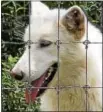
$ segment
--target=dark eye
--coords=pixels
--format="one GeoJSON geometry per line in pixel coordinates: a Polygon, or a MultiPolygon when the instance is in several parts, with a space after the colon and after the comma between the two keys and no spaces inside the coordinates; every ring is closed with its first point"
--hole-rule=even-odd
{"type": "Polygon", "coordinates": [[[40,44],[39,45],[42,49],[42,47],[46,47],[52,44],[52,42],[47,40],[40,40],[40,44]]]}

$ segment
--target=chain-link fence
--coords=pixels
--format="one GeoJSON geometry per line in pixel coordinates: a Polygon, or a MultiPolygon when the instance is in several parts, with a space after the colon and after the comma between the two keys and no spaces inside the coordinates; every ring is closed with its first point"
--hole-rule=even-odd
{"type": "MultiPolygon", "coordinates": [[[[63,111],[60,106],[62,105],[61,95],[61,91],[73,91],[74,89],[75,95],[75,96],[68,97],[67,101],[68,99],[72,97],[78,97],[77,99],[79,100],[78,94],[77,94],[75,90],[84,91],[85,107],[84,111],[90,111],[90,108],[88,102],[88,98],[89,96],[88,91],[90,91],[94,89],[97,89],[102,91],[102,85],[98,86],[93,86],[91,87],[88,80],[89,80],[88,71],[89,67],[87,66],[88,64],[88,50],[90,45],[92,45],[97,46],[102,45],[102,41],[98,42],[94,41],[90,41],[88,37],[88,31],[87,32],[86,35],[86,40],[80,41],[72,41],[66,42],[68,41],[62,41],[60,37],[61,37],[60,28],[59,29],[60,23],[59,24],[61,13],[60,7],[61,8],[66,8],[66,9],[74,5],[77,5],[84,9],[88,17],[87,21],[90,20],[94,24],[101,27],[100,28],[100,29],[103,33],[103,2],[101,1],[98,2],[94,1],[63,1],[59,2],[53,1],[42,1],[50,7],[53,8],[57,8],[58,14],[57,18],[58,24],[57,22],[58,27],[57,32],[57,37],[56,41],[53,41],[56,51],[57,55],[57,59],[58,67],[56,81],[56,86],[42,87],[35,87],[31,86],[31,84],[30,80],[27,81],[29,82],[19,82],[12,78],[11,79],[10,72],[11,70],[20,57],[23,53],[25,48],[24,49],[25,45],[28,49],[28,64],[29,78],[31,77],[31,63],[30,65],[31,59],[31,54],[32,54],[31,50],[30,50],[33,44],[38,45],[39,43],[31,40],[31,26],[30,22],[31,6],[31,2],[29,1],[2,1],[1,4],[1,22],[2,32],[1,30],[2,36],[2,65],[2,112],[19,112],[28,111],[26,112],[33,111],[31,112],[37,111],[41,111],[39,110],[41,103],[40,98],[39,98],[34,102],[32,102],[31,96],[31,92],[33,88],[35,89],[39,89],[41,90],[46,89],[51,91],[51,94],[54,90],[56,93],[56,111],[62,110],[63,111]],[[85,65],[82,66],[85,66],[85,80],[84,85],[77,84],[69,85],[70,83],[65,84],[61,84],[61,74],[63,75],[60,69],[62,69],[60,59],[62,52],[61,46],[66,46],[71,43],[75,45],[78,44],[82,44],[84,45],[85,53],[85,65]],[[27,25],[29,25],[29,37],[28,39],[25,43],[22,38],[24,34],[24,30],[27,25]],[[29,91],[28,97],[31,100],[29,104],[25,104],[25,97],[24,99],[25,90],[29,91]]],[[[71,111],[72,109],[73,108],[69,107],[70,109],[66,111],[71,111]]],[[[88,30],[88,24],[87,25],[87,30],[88,30]]],[[[102,75],[101,73],[101,77],[102,79],[102,75]]],[[[71,92],[69,92],[70,94],[71,96],[71,92]]],[[[67,102],[66,100],[65,103],[67,102]]],[[[92,110],[95,111],[97,110],[92,110]]]]}

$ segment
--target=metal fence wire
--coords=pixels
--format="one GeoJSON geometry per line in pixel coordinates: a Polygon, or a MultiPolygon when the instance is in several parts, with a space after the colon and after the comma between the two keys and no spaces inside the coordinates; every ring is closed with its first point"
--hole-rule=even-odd
{"type": "MultiPolygon", "coordinates": [[[[3,80],[2,78],[2,103],[2,112],[10,112],[7,110],[5,110],[6,106],[5,105],[12,105],[8,103],[6,104],[5,104],[4,100],[6,99],[4,98],[6,93],[5,93],[6,91],[8,95],[10,91],[14,91],[18,90],[18,92],[21,91],[25,91],[23,90],[28,89],[30,94],[29,95],[31,94],[31,90],[32,88],[45,89],[55,89],[56,93],[57,91],[58,108],[58,112],[60,108],[59,105],[60,105],[59,96],[61,90],[68,89],[68,90],[74,88],[83,88],[85,90],[86,106],[85,104],[86,110],[87,112],[88,110],[88,90],[91,89],[102,89],[103,81],[101,87],[91,87],[88,83],[88,67],[87,65],[88,61],[87,56],[88,58],[88,49],[90,44],[96,44],[94,45],[102,44],[103,47],[103,41],[101,42],[93,42],[89,41],[88,34],[88,30],[87,28],[86,40],[84,41],[67,42],[63,42],[60,38],[59,19],[60,21],[60,9],[62,5],[62,1],[59,1],[54,3],[56,4],[56,7],[58,7],[58,36],[57,41],[54,42],[54,45],[55,43],[57,49],[58,67],[58,77],[57,82],[58,80],[58,85],[55,87],[35,87],[31,86],[30,80],[29,80],[27,84],[26,82],[22,88],[22,86],[20,87],[15,88],[13,87],[5,86],[5,84],[4,83],[8,80],[3,80]],[[86,72],[85,76],[86,82],[85,80],[85,85],[82,86],[78,85],[68,85],[66,86],[62,85],[61,87],[59,80],[60,82],[60,70],[59,70],[61,65],[60,62],[60,49],[61,45],[71,44],[69,43],[78,44],[83,44],[85,46],[86,58],[86,72]]],[[[32,44],[38,44],[38,42],[33,42],[31,39],[31,26],[29,23],[29,37],[28,41],[24,42],[22,40],[18,41],[11,39],[13,40],[6,41],[4,38],[1,42],[2,46],[11,47],[18,45],[23,45],[27,46],[29,50],[28,57],[29,79],[30,79],[31,75],[31,63],[30,65],[31,60],[30,55],[31,55],[31,51],[30,51],[32,44]]],[[[26,14],[25,16],[25,12],[24,10],[24,15],[21,16],[15,15],[15,17],[12,17],[14,21],[14,23],[21,26],[22,25],[23,28],[26,28],[24,27],[28,25],[26,24],[21,24],[22,22],[18,21],[23,17],[23,18],[27,17],[29,21],[27,22],[30,23],[30,17],[29,19],[31,12],[31,4],[29,1],[28,6],[28,18],[26,14]]],[[[17,28],[10,29],[3,29],[3,25],[2,28],[2,32],[6,33],[4,32],[12,32],[13,35],[12,29],[14,31],[16,29],[16,35],[17,33],[19,37],[23,37],[23,31],[17,30],[17,28]]],[[[101,0],[100,5],[100,9],[99,9],[101,17],[100,19],[100,23],[102,31],[102,35],[103,33],[103,3],[101,0]]],[[[34,109],[33,111],[32,106],[33,106],[32,101],[26,106],[30,107],[26,110],[24,111],[30,111],[34,112],[34,109]]],[[[3,60],[7,59],[3,57],[5,55],[5,51],[2,51],[2,60],[3,60]]],[[[3,20],[1,21],[3,24],[4,25],[6,17],[7,16],[4,16],[6,13],[3,16],[5,17],[1,19],[3,20]]],[[[24,3],[24,7],[26,3],[26,2],[21,1],[19,1],[24,3]]],[[[10,81],[12,82],[15,80],[11,78],[10,81]]],[[[21,111],[19,112],[23,112],[22,108],[21,111]]],[[[9,7],[6,3],[7,7],[9,7]]],[[[88,25],[87,23],[87,27],[88,29],[88,25]]],[[[103,48],[102,46],[102,50],[103,52],[103,48]]],[[[101,63],[103,64],[103,60],[101,63]]],[[[2,70],[4,70],[3,68],[2,66],[2,70]]],[[[9,73],[9,69],[7,72],[9,73]]],[[[102,71],[102,76],[103,76],[103,73],[102,71]]],[[[2,34],[2,36],[3,39],[3,35],[2,34]]],[[[87,3],[88,4],[89,0],[87,3]]],[[[30,95],[29,97],[31,98],[30,95]]],[[[33,0],[32,2],[34,2],[33,0]]],[[[5,75],[4,73],[3,75],[5,75]]],[[[18,112],[18,110],[16,111],[18,112]]],[[[68,111],[70,111],[69,109],[68,111]]],[[[82,4],[82,1],[81,2],[82,4]]],[[[19,26],[18,27],[19,29],[19,26]]]]}

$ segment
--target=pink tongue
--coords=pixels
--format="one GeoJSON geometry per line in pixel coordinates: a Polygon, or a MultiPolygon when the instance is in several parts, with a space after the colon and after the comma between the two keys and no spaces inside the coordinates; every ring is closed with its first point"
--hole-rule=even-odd
{"type": "Polygon", "coordinates": [[[38,93],[38,88],[41,87],[45,77],[45,75],[42,76],[38,79],[34,81],[32,85],[35,87],[39,87],[37,88],[31,88],[30,92],[28,89],[26,89],[25,94],[26,99],[26,103],[34,102],[38,93]]]}

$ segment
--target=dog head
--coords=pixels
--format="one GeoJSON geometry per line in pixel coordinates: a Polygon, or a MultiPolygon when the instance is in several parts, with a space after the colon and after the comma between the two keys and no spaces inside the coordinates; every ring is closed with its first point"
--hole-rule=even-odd
{"type": "MultiPolygon", "coordinates": [[[[39,2],[32,2],[32,10],[30,21],[30,25],[26,28],[24,37],[24,41],[28,41],[29,39],[34,43],[29,46],[30,47],[26,46],[26,49],[23,55],[14,67],[11,72],[11,75],[15,77],[16,79],[24,81],[29,81],[33,86],[38,87],[43,87],[48,86],[48,84],[53,78],[56,73],[58,66],[58,49],[60,42],[68,42],[66,43],[78,41],[82,40],[85,33],[85,23],[86,19],[84,14],[82,10],[77,6],[74,6],[70,8],[67,10],[61,10],[60,13],[60,18],[58,18],[58,9],[51,10],[45,5],[39,2]],[[60,39],[60,41],[57,40],[60,39]]],[[[78,45],[71,43],[67,45],[69,46],[68,47],[60,45],[61,53],[60,58],[60,62],[62,62],[62,56],[67,54],[67,53],[76,55],[77,52],[79,52],[79,45],[78,45]]],[[[35,89],[33,92],[34,97],[36,97],[39,93],[38,94],[38,89],[35,89]]],[[[69,60],[69,56],[68,54],[68,58],[69,60]]]]}

